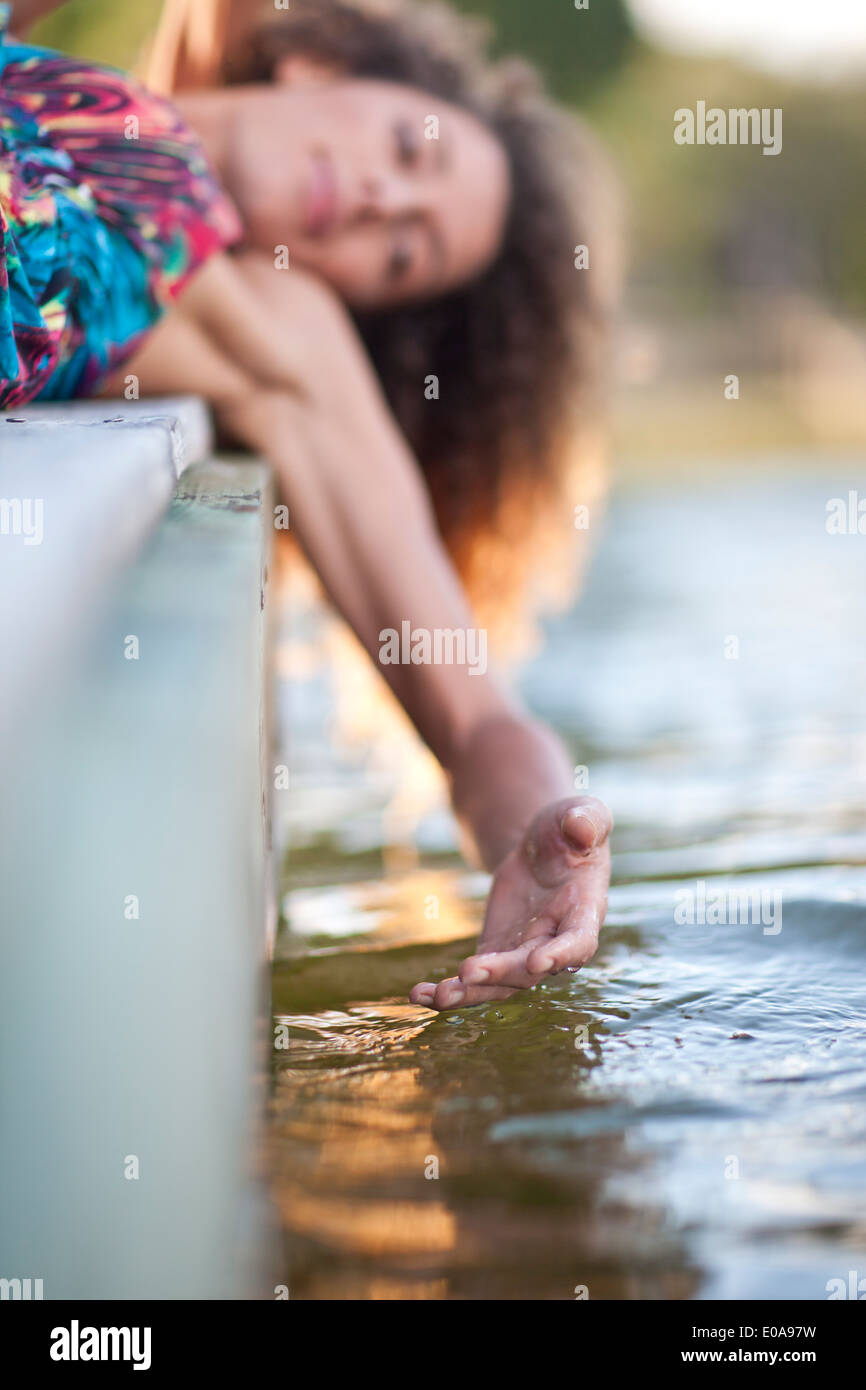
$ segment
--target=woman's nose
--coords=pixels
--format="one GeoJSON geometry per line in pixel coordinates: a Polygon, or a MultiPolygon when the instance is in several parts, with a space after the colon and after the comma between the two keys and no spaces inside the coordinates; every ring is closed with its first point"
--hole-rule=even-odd
{"type": "Polygon", "coordinates": [[[362,180],[360,188],[360,211],[362,216],[389,219],[417,212],[423,200],[417,181],[392,173],[366,175],[362,180]]]}

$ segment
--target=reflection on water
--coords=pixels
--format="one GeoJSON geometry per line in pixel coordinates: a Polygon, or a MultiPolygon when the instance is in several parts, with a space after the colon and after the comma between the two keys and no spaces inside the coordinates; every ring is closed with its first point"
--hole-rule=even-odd
{"type": "Polygon", "coordinates": [[[274,1129],[277,1193],[286,1228],[292,1298],[623,1298],[825,1298],[827,1280],[866,1275],[866,855],[863,694],[866,687],[865,538],[826,535],[825,502],[857,483],[828,465],[824,471],[638,491],[614,501],[582,605],[551,627],[549,645],[525,676],[528,698],[566,735],[595,792],[611,802],[617,818],[613,894],[601,951],[589,968],[492,1007],[436,1017],[405,1002],[412,982],[450,973],[479,922],[485,879],[460,868],[447,820],[401,777],[411,753],[358,719],[362,687],[353,687],[353,714],[367,743],[339,743],[329,713],[327,672],[310,665],[286,687],[293,773],[289,919],[273,977],[276,1022],[288,1023],[289,1048],[275,1050],[274,1129]],[[418,818],[419,857],[407,853],[405,824],[418,818]]]}

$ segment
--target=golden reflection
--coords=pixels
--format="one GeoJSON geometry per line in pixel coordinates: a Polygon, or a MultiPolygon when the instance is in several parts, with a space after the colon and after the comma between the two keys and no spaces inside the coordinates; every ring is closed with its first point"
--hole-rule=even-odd
{"type": "Polygon", "coordinates": [[[417,1264],[455,1248],[455,1217],[437,1195],[437,1182],[424,1179],[431,1155],[436,1153],[428,1099],[416,1069],[387,1069],[378,1071],[323,1073],[316,1078],[320,1091],[308,1122],[297,1114],[293,1102],[295,1086],[282,1085],[276,1094],[275,1197],[287,1230],[295,1236],[309,1237],[336,1250],[372,1257],[394,1257],[417,1264]]]}
{"type": "MultiPolygon", "coordinates": [[[[480,928],[483,904],[467,894],[467,877],[448,871],[421,868],[374,880],[299,891],[288,897],[286,907],[291,930],[279,945],[278,958],[285,959],[298,955],[307,938],[335,937],[341,941],[338,948],[323,947],[307,956],[310,963],[336,949],[343,953],[349,950],[362,954],[399,945],[471,940],[480,928]]],[[[357,999],[367,993],[359,978],[357,999]]],[[[487,881],[479,875],[479,886],[487,881]]]]}
{"type": "Polygon", "coordinates": [[[455,1241],[455,1220],[442,1203],[416,1203],[396,1201],[359,1201],[354,1197],[341,1198],[311,1192],[299,1184],[281,1182],[277,1194],[279,1209],[289,1229],[302,1234],[311,1234],[320,1242],[327,1242],[337,1249],[371,1256],[400,1255],[421,1264],[433,1253],[440,1254],[453,1248],[455,1241]]]}
{"type": "Polygon", "coordinates": [[[460,895],[459,886],[452,875],[432,870],[419,869],[414,872],[407,871],[388,877],[383,884],[368,885],[367,904],[378,902],[379,916],[371,935],[372,943],[390,946],[402,941],[425,942],[455,941],[471,938],[479,928],[480,906],[460,895]]]}

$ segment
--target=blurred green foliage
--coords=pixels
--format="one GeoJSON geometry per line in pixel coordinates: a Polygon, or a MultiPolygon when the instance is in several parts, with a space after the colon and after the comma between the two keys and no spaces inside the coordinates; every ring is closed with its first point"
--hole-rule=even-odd
{"type": "MultiPolygon", "coordinates": [[[[731,62],[654,50],[634,36],[625,0],[591,0],[588,10],[575,10],[574,0],[457,0],[460,8],[485,16],[496,27],[498,52],[520,54],[538,63],[559,98],[582,109],[603,134],[622,173],[630,204],[631,260],[635,284],[656,288],[683,306],[706,307],[736,285],[780,284],[804,287],[859,312],[866,312],[866,90],[863,85],[832,86],[788,81],[731,62]],[[673,141],[674,111],[700,101],[719,106],[783,108],[783,150],[776,158],[763,156],[758,146],[678,146],[673,141]]],[[[133,66],[154,29],[161,0],[74,0],[37,29],[41,42],[120,66],[133,66]]]]}
{"type": "Polygon", "coordinates": [[[625,0],[589,0],[588,9],[576,9],[574,0],[457,0],[456,7],[487,19],[495,36],[494,51],[500,54],[517,55],[535,62],[544,73],[552,92],[562,101],[580,103],[608,83],[636,45],[633,26],[625,0]]]}
{"type": "Polygon", "coordinates": [[[866,141],[866,92],[861,82],[832,86],[781,78],[725,60],[672,54],[647,48],[640,50],[588,107],[587,113],[613,151],[627,190],[630,209],[632,268],[636,279],[702,304],[724,293],[730,286],[802,288],[860,312],[866,311],[866,141]],[[679,146],[673,140],[674,112],[681,107],[694,110],[699,99],[709,106],[782,109],[783,148],[777,156],[765,156],[760,146],[679,146]]]}
{"type": "Polygon", "coordinates": [[[30,37],[33,41],[100,62],[131,69],[138,62],[143,48],[155,31],[163,0],[72,0],[35,26],[30,37]]]}

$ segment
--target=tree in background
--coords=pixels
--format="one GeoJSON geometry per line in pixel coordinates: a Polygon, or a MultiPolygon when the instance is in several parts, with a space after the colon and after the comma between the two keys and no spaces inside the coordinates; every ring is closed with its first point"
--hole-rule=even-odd
{"type": "Polygon", "coordinates": [[[589,0],[586,9],[575,8],[575,0],[455,0],[455,8],[483,16],[491,23],[495,36],[494,51],[503,54],[516,54],[538,65],[555,95],[565,102],[579,105],[611,80],[637,44],[626,0],[589,0]]]}

